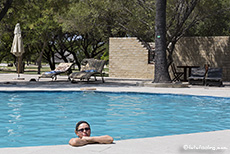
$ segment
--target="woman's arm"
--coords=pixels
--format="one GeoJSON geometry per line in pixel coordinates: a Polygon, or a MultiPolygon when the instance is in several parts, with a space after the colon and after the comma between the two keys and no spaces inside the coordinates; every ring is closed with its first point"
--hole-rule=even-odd
{"type": "Polygon", "coordinates": [[[89,137],[83,137],[82,139],[78,138],[72,138],[69,142],[70,145],[75,146],[81,146],[91,143],[96,143],[105,144],[109,144],[113,142],[113,138],[111,136],[105,135],[105,136],[89,137]]]}
{"type": "Polygon", "coordinates": [[[88,142],[84,139],[76,138],[72,138],[71,140],[70,138],[69,144],[72,146],[82,146],[88,144],[88,142]]]}
{"type": "Polygon", "coordinates": [[[105,135],[106,136],[102,136],[90,137],[85,137],[81,138],[84,139],[89,143],[96,143],[105,144],[109,144],[113,142],[113,138],[111,136],[105,135]]]}

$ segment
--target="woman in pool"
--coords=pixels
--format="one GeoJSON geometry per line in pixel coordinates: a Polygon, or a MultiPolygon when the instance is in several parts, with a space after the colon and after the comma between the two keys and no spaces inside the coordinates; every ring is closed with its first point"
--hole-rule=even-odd
{"type": "Polygon", "coordinates": [[[107,135],[103,136],[100,136],[90,137],[91,132],[90,125],[85,121],[79,121],[76,125],[76,127],[75,132],[78,137],[79,138],[74,138],[70,139],[69,144],[73,146],[82,146],[88,144],[94,143],[105,144],[109,144],[113,142],[113,138],[112,137],[107,135]]]}

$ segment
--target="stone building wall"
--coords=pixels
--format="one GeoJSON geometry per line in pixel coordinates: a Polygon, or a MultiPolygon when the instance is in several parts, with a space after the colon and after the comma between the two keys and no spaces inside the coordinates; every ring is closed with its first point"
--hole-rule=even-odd
{"type": "Polygon", "coordinates": [[[109,43],[109,76],[112,77],[133,78],[146,78],[153,79],[154,77],[154,64],[148,64],[148,51],[136,37],[126,38],[128,37],[124,38],[110,38],[109,43]]]}
{"type": "MultiPolygon", "coordinates": [[[[226,36],[221,36],[219,37],[184,37],[180,39],[176,45],[173,57],[175,65],[194,65],[203,66],[208,63],[211,67],[221,67],[223,70],[223,81],[230,81],[230,37],[226,36]]],[[[136,78],[147,78],[154,79],[154,64],[148,64],[148,51],[141,43],[137,38],[133,37],[129,38],[110,38],[109,49],[109,77],[136,78]]]]}
{"type": "Polygon", "coordinates": [[[223,80],[226,81],[230,81],[230,37],[226,36],[220,36],[218,37],[184,37],[180,39],[176,45],[176,47],[173,55],[174,63],[177,65],[193,65],[204,66],[205,64],[209,64],[211,68],[212,67],[219,67],[223,69],[223,80]]]}

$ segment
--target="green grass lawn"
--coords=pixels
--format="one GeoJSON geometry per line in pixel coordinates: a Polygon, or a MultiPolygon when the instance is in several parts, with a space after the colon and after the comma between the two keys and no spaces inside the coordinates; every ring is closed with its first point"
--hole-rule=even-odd
{"type": "MultiPolygon", "coordinates": [[[[24,73],[22,74],[37,74],[38,68],[37,66],[25,66],[24,73]]],[[[0,67],[0,73],[3,73],[1,74],[6,73],[17,73],[16,70],[16,68],[14,67],[0,67]]],[[[47,66],[41,68],[41,73],[45,72],[50,71],[50,67],[45,67],[47,66]]]]}
{"type": "MultiPolygon", "coordinates": [[[[24,73],[22,74],[37,74],[38,68],[37,66],[32,66],[28,65],[30,66],[25,66],[24,73]]],[[[9,67],[1,66],[0,69],[0,74],[9,73],[17,73],[16,70],[16,68],[14,67],[9,67]]],[[[41,69],[41,73],[51,71],[50,67],[48,66],[43,66],[41,69]]],[[[105,72],[104,76],[108,76],[108,72],[109,70],[108,68],[104,68],[104,72],[105,72]]],[[[79,70],[77,69],[71,70],[74,72],[78,72],[79,70]]]]}

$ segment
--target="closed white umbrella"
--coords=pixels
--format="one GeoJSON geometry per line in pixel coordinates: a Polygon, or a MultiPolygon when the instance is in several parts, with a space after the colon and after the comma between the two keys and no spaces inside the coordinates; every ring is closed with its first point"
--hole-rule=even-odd
{"type": "Polygon", "coordinates": [[[18,69],[17,67],[18,73],[18,77],[21,75],[19,75],[22,62],[22,56],[25,51],[24,50],[22,38],[21,33],[20,25],[18,22],[15,27],[14,33],[14,37],[12,45],[11,52],[13,54],[17,57],[18,69]]]}

